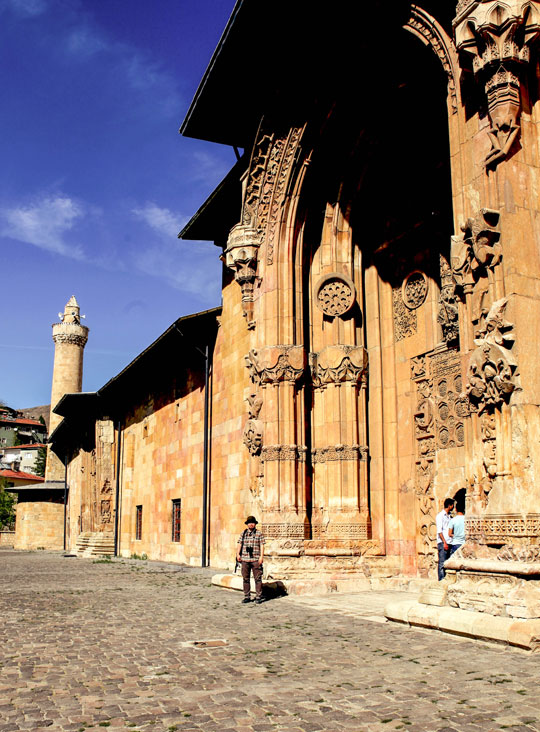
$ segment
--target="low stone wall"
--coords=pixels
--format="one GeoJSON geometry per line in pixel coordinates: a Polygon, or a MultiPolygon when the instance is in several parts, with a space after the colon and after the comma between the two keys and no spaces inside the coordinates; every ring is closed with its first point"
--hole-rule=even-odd
{"type": "Polygon", "coordinates": [[[63,503],[44,500],[34,500],[30,501],[21,501],[17,504],[16,527],[14,549],[35,549],[40,548],[58,550],[63,550],[63,534],[64,512],[63,503]]]}
{"type": "Polygon", "coordinates": [[[0,531],[0,546],[9,547],[13,547],[15,538],[15,531],[0,531]]]}

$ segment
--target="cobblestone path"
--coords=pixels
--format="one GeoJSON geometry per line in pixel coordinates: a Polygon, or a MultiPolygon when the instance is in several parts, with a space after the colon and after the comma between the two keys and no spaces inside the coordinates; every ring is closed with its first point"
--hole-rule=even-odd
{"type": "Polygon", "coordinates": [[[519,651],[332,612],[322,604],[276,599],[259,606],[240,604],[240,594],[210,586],[210,572],[138,561],[103,563],[41,552],[18,552],[0,549],[1,644],[0,649],[0,732],[104,729],[137,732],[276,732],[356,731],[427,730],[431,732],[511,730],[540,730],[539,657],[519,651]],[[188,641],[223,638],[228,644],[219,648],[189,647],[188,641]]]}

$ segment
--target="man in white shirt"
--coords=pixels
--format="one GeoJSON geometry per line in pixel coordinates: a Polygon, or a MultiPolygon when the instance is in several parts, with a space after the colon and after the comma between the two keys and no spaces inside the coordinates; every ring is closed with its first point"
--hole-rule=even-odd
{"type": "Polygon", "coordinates": [[[445,578],[444,562],[450,557],[452,540],[448,534],[448,528],[451,518],[450,513],[454,507],[455,500],[447,497],[444,502],[444,508],[436,517],[437,544],[438,554],[438,580],[440,581],[445,578]]]}

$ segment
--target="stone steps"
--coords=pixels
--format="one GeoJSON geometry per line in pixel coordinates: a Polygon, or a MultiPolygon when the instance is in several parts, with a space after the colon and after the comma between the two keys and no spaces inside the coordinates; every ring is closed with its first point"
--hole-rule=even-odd
{"type": "Polygon", "coordinates": [[[77,556],[86,557],[93,557],[114,556],[114,535],[110,532],[84,532],[78,536],[75,548],[75,552],[77,556]]]}

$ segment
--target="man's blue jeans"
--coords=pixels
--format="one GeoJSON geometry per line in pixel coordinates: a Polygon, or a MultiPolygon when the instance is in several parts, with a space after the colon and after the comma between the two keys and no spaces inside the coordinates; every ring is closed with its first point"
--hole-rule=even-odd
{"type": "Polygon", "coordinates": [[[439,542],[437,545],[438,553],[438,580],[440,581],[445,578],[444,562],[450,557],[451,551],[451,545],[448,546],[448,550],[445,550],[443,542],[439,542]]]}

